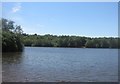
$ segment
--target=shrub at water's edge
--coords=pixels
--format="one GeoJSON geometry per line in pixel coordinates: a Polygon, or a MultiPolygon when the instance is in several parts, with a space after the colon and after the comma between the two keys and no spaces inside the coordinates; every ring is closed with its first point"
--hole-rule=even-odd
{"type": "Polygon", "coordinates": [[[23,49],[23,44],[22,44],[20,39],[19,36],[18,36],[15,34],[11,32],[2,32],[2,51],[5,52],[13,52],[22,51],[23,49]]]}
{"type": "Polygon", "coordinates": [[[2,21],[2,52],[19,52],[23,51],[22,36],[22,30],[20,26],[14,25],[14,22],[10,20],[5,19],[1,19],[2,21]]]}

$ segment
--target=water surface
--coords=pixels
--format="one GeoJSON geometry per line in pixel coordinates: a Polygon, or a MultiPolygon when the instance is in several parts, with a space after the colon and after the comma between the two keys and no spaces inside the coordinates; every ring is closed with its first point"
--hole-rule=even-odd
{"type": "Polygon", "coordinates": [[[59,82],[64,81],[69,82],[67,81],[76,82],[86,82],[90,81],[97,82],[117,82],[118,80],[118,50],[116,49],[101,49],[89,48],[91,49],[85,48],[57,48],[29,47],[25,47],[25,48],[24,52],[20,53],[3,53],[2,59],[3,61],[3,81],[8,82],[27,82],[25,81],[32,82],[59,82]]]}

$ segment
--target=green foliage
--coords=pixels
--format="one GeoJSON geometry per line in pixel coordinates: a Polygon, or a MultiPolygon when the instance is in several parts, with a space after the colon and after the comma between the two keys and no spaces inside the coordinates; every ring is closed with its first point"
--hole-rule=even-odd
{"type": "Polygon", "coordinates": [[[6,19],[1,19],[2,23],[2,52],[11,52],[22,51],[23,50],[22,37],[21,32],[16,32],[14,31],[16,30],[20,30],[21,31],[21,27],[16,25],[16,27],[14,26],[14,22],[6,19]]]}
{"type": "Polygon", "coordinates": [[[43,35],[28,35],[24,34],[23,38],[23,42],[25,46],[29,46],[42,47],[69,47],[84,48],[82,47],[91,48],[118,48],[119,44],[118,46],[118,38],[90,38],[86,37],[74,36],[61,36],[47,35],[41,36],[43,35]]]}

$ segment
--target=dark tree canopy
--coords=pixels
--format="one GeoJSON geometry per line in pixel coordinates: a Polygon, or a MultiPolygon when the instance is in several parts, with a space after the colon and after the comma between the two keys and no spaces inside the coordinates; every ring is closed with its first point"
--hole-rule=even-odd
{"type": "Polygon", "coordinates": [[[22,31],[21,27],[16,25],[17,26],[14,26],[14,22],[13,21],[2,18],[1,20],[2,24],[2,51],[5,52],[13,52],[22,51],[23,49],[22,38],[21,34],[22,34],[21,30],[22,31]]]}

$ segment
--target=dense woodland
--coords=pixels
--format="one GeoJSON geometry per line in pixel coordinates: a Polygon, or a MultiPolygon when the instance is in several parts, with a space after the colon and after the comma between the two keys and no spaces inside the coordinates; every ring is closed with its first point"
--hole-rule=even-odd
{"type": "Polygon", "coordinates": [[[94,38],[87,37],[75,36],[67,36],[65,35],[59,36],[47,34],[48,35],[36,35],[38,34],[30,35],[25,33],[24,34],[20,25],[15,25],[13,21],[5,19],[1,19],[0,21],[2,22],[2,50],[3,52],[12,51],[21,51],[23,50],[23,46],[41,47],[68,47],[85,48],[120,48],[120,44],[118,40],[118,38],[109,37],[109,38],[104,37],[94,38]]]}
{"type": "Polygon", "coordinates": [[[118,39],[119,38],[112,38],[114,37],[106,38],[107,37],[101,38],[91,38],[87,37],[73,36],[63,36],[49,35],[50,34],[46,35],[41,36],[43,35],[36,35],[38,34],[31,35],[23,34],[23,41],[25,46],[29,46],[42,47],[69,47],[84,48],[118,48],[118,46],[120,47],[120,45],[118,45],[118,39]]]}

